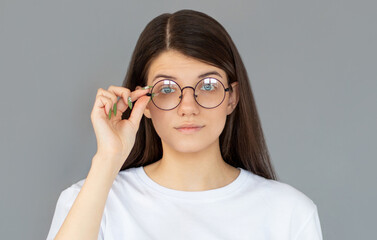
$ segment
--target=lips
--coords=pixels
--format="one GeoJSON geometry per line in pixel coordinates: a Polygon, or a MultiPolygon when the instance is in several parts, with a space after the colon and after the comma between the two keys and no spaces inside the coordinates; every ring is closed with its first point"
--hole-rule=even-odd
{"type": "Polygon", "coordinates": [[[188,128],[200,128],[204,127],[203,125],[191,124],[183,124],[178,127],[174,127],[177,129],[188,128]]]}
{"type": "Polygon", "coordinates": [[[191,134],[199,131],[206,125],[190,124],[183,124],[178,127],[176,127],[174,128],[180,132],[180,133],[185,134],[191,134]]]}

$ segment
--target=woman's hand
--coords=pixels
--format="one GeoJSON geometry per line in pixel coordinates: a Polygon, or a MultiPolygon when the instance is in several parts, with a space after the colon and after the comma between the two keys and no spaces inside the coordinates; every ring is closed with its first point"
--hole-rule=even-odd
{"type": "Polygon", "coordinates": [[[135,139],[144,110],[149,101],[150,97],[144,95],[150,90],[139,87],[134,91],[132,92],[127,88],[115,86],[110,86],[107,91],[101,88],[98,89],[93,109],[91,115],[91,119],[97,140],[97,152],[96,154],[109,157],[106,159],[111,159],[111,164],[113,164],[120,169],[131,150],[134,145],[135,139]],[[122,114],[129,106],[128,101],[128,97],[131,97],[131,101],[136,102],[132,109],[129,119],[121,119],[122,114]],[[117,103],[117,108],[115,113],[113,108],[115,103],[117,103]],[[111,117],[109,120],[109,112],[111,108],[111,117]]]}

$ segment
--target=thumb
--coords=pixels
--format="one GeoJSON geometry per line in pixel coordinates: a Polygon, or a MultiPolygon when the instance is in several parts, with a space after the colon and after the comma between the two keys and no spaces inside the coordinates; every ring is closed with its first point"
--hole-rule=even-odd
{"type": "Polygon", "coordinates": [[[144,111],[146,107],[149,102],[150,98],[149,96],[145,96],[141,97],[136,101],[131,113],[131,114],[128,120],[135,126],[138,128],[139,126],[140,121],[144,113],[144,111]]]}

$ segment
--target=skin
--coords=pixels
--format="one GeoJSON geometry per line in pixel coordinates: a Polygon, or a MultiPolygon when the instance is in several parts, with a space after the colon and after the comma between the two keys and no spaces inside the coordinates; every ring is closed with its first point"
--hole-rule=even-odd
{"type": "MultiPolygon", "coordinates": [[[[193,90],[188,88],[183,91],[183,97],[179,106],[172,110],[167,111],[159,110],[151,101],[146,107],[144,111],[144,115],[152,120],[155,129],[162,141],[163,155],[161,159],[154,163],[144,167],[145,171],[150,178],[159,184],[171,189],[185,191],[201,191],[219,188],[227,185],[233,181],[238,177],[240,170],[226,163],[223,159],[221,155],[219,143],[219,137],[225,125],[227,115],[231,114],[238,102],[238,82],[232,83],[233,93],[227,92],[224,101],[218,107],[211,109],[204,109],[195,102],[193,94],[193,90]],[[184,123],[193,123],[205,126],[200,131],[190,134],[183,134],[174,128],[184,123]]],[[[194,86],[200,80],[199,75],[212,71],[216,71],[222,76],[212,75],[208,75],[222,81],[225,87],[229,86],[226,74],[222,69],[218,68],[182,54],[174,50],[169,50],[162,53],[152,62],[148,71],[148,85],[152,85],[163,78],[154,79],[155,75],[162,74],[172,76],[176,78],[176,82],[183,88],[185,86],[194,86]]]]}
{"type": "MultiPolygon", "coordinates": [[[[219,188],[227,185],[237,178],[240,171],[224,162],[220,154],[219,137],[224,127],[226,120],[226,116],[232,112],[238,103],[238,86],[236,81],[232,86],[234,90],[232,94],[227,93],[225,98],[221,105],[213,109],[206,109],[199,106],[194,100],[192,89],[184,90],[181,104],[173,110],[165,111],[157,109],[145,94],[149,91],[138,89],[132,92],[124,87],[110,86],[108,90],[98,89],[95,104],[91,114],[91,118],[96,135],[98,148],[97,152],[93,158],[91,168],[85,181],[67,216],[57,234],[55,239],[97,239],[102,216],[109,191],[125,159],[131,151],[142,114],[152,119],[153,124],[162,141],[163,157],[156,162],[144,167],[148,176],[157,183],[168,188],[183,191],[201,191],[219,188]],[[205,125],[200,131],[192,134],[182,134],[174,128],[186,122],[205,125]],[[124,112],[127,107],[127,100],[128,96],[137,101],[128,120],[122,120],[120,112],[124,112]],[[108,120],[108,114],[113,104],[117,102],[117,97],[122,97],[122,101],[118,101],[117,114],[108,120]]],[[[221,77],[213,76],[220,80],[228,87],[226,75],[223,70],[188,57],[183,55],[178,52],[169,50],[158,57],[153,61],[148,72],[148,85],[152,85],[152,80],[156,74],[163,74],[174,76],[182,87],[188,85],[193,86],[199,81],[198,76],[209,71],[217,71],[221,77]]]]}

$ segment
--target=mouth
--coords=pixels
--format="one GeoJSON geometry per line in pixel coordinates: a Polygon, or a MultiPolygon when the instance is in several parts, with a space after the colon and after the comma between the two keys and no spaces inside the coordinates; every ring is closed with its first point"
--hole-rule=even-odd
{"type": "Polygon", "coordinates": [[[187,134],[194,133],[199,131],[205,126],[195,126],[193,127],[186,127],[174,128],[177,130],[182,133],[187,134]]]}

